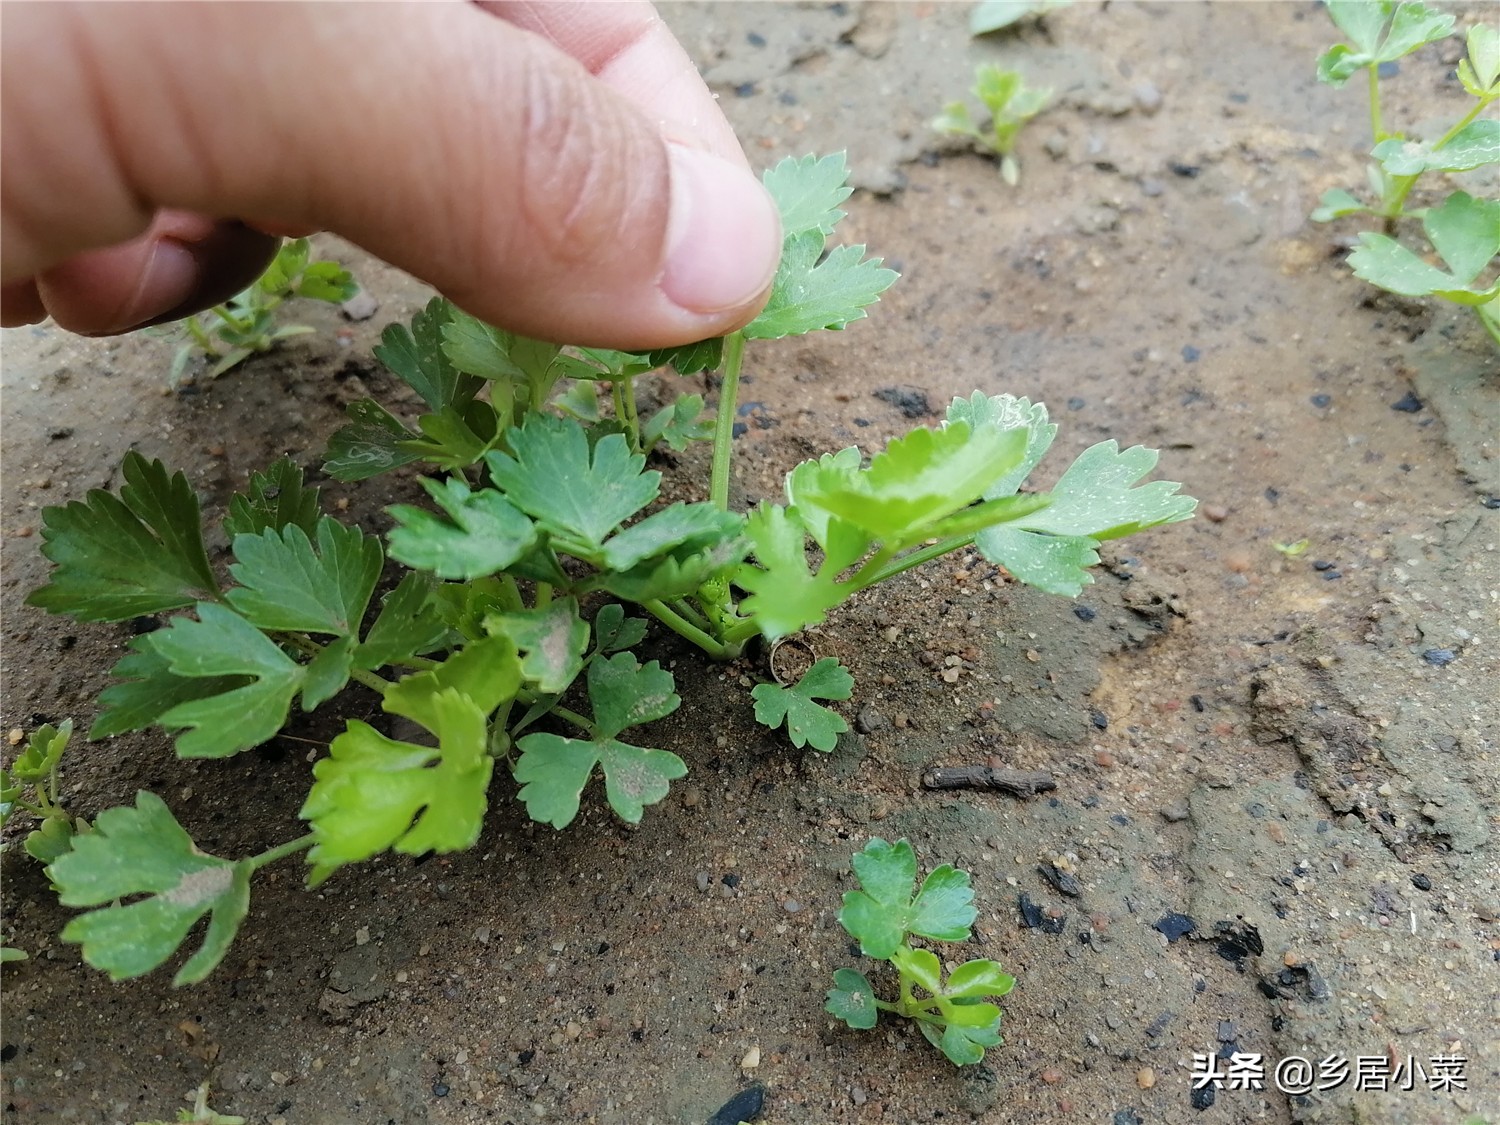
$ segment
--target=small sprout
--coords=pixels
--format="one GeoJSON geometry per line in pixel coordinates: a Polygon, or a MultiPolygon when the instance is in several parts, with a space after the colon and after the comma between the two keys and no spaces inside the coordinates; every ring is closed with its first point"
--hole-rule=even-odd
{"type": "Polygon", "coordinates": [[[1302,539],[1291,543],[1275,542],[1272,545],[1275,550],[1287,558],[1296,558],[1301,556],[1310,548],[1310,539],[1302,539]]]}
{"type": "Polygon", "coordinates": [[[992,64],[981,64],[976,68],[973,92],[991,115],[986,129],[982,130],[975,124],[965,103],[958,101],[949,103],[931,125],[939,133],[971,137],[980,148],[989,150],[1000,158],[1000,173],[1007,184],[1015,186],[1019,179],[1019,166],[1013,153],[1021,128],[1044,109],[1052,94],[1051,89],[1027,87],[1020,72],[1004,70],[992,64]]]}

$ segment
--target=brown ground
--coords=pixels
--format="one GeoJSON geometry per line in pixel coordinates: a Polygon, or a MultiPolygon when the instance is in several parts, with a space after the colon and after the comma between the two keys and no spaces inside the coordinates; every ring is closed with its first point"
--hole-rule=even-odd
{"type": "MultiPolygon", "coordinates": [[[[1347,275],[1333,230],[1304,220],[1323,188],[1362,182],[1363,94],[1316,85],[1312,62],[1333,31],[1315,4],[1078,4],[997,45],[969,42],[963,5],[668,6],[667,16],[705,66],[755,159],[848,146],[861,185],[849,225],[905,275],[871,317],[842,334],[757,347],[749,357],[738,481],[744,502],[772,492],[796,460],[854,441],[869,452],[913,423],[877,392],[896,386],[922,422],[973,388],[1045,399],[1063,428],[1046,474],[1103,437],[1162,447],[1160,473],[1203,501],[1200,518],[1121,543],[1077,606],[1011,585],[980,559],[951,557],[860,598],[809,639],[855,672],[858,728],[829,756],[797,752],[751,722],[745,668],[704,667],[660,637],[686,703],[652,733],[691,764],[691,776],[631,831],[596,803],[564,834],[531,825],[498,783],[490,827],[474,852],[426,861],[383,859],[306,893],[291,863],[258,879],[253,913],[223,966],[204,986],[174,992],[167,973],[113,986],[55,937],[66,918],[37,867],[11,844],[4,858],[6,939],[32,956],[4,973],[4,1105],[16,1125],[167,1118],[206,1079],[220,1111],[291,1125],[556,1121],[699,1125],[751,1082],[764,1084],[770,1122],[1457,1122],[1500,1113],[1500,888],[1497,884],[1500,361],[1472,318],[1378,295],[1347,275]],[[856,962],[835,919],[853,853],[872,835],[911,837],[926,867],[949,861],[972,870],[982,912],[971,954],[995,957],[1017,976],[1002,1049],[958,1072],[902,1025],[854,1034],[820,1012],[831,969],[856,962]],[[1211,1109],[1192,1106],[1190,1058],[1228,1043],[1266,1058],[1464,1055],[1468,1090],[1221,1091],[1211,1109]],[[974,156],[915,159],[936,146],[922,122],[965,87],[973,59],[998,57],[1059,94],[1024,136],[1019,190],[974,156]],[[922,790],[923,768],[988,758],[1056,775],[1054,799],[922,790]],[[1196,932],[1171,944],[1152,926],[1170,911],[1191,916],[1196,932]],[[1082,891],[1066,898],[1037,869],[1058,860],[1082,891]],[[1027,929],[1020,894],[1062,920],[1027,929]],[[1307,538],[1307,555],[1286,560],[1271,545],[1307,538]]],[[[74,716],[85,728],[129,629],[77,626],[20,605],[44,577],[38,509],[110,485],[128,448],[185,469],[213,517],[250,472],[284,451],[313,469],[346,401],[396,389],[369,357],[378,329],[426,299],[419,285],[333,242],[381,305],[375,319],[350,326],[320,308],[301,313],[320,333],[210,385],[167,394],[163,340],[80,341],[47,326],[4,334],[5,728],[74,716]]],[[[178,762],[158,732],[75,747],[66,780],[69,806],[86,816],[152,788],[211,852],[241,856],[293,837],[316,746],[340,726],[330,713],[230,762],[178,762]]],[[[1387,119],[1431,123],[1454,113],[1453,52],[1439,47],[1402,61],[1387,119]]],[[[324,490],[376,529],[405,478],[324,490]]],[[[373,699],[355,689],[342,714],[364,715],[373,699]]]]}

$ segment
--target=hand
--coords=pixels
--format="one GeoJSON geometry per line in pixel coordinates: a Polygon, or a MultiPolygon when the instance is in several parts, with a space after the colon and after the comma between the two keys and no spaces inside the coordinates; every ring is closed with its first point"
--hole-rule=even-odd
{"type": "Polygon", "coordinates": [[[72,331],[104,335],[178,318],[222,300],[253,280],[275,251],[273,234],[330,229],[432,284],[473,315],[524,334],[563,342],[644,349],[720,335],[749,321],[765,301],[781,247],[777,213],[688,57],[646,2],[17,4],[6,11],[0,89],[3,184],[3,316],[6,326],[51,316],[72,331]]]}

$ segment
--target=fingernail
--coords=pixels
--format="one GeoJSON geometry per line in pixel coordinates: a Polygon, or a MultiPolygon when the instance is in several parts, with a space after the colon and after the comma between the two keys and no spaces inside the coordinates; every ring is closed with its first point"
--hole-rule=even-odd
{"type": "Polygon", "coordinates": [[[154,247],[149,262],[142,271],[136,291],[121,309],[117,322],[102,334],[118,333],[166,319],[168,314],[189,303],[200,285],[202,270],[198,257],[183,244],[171,238],[160,238],[154,247]]]}
{"type": "Polygon", "coordinates": [[[762,295],[773,279],[781,251],[780,217],[770,195],[748,170],[700,150],[669,144],[671,188],[667,265],[660,284],[665,295],[680,307],[697,314],[712,314],[741,309],[762,295]]]}

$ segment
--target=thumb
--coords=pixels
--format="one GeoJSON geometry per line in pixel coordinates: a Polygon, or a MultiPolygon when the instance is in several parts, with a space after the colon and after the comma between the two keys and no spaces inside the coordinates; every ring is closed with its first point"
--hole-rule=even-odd
{"type": "Polygon", "coordinates": [[[75,254],[138,236],[161,208],[330,229],[432,284],[474,315],[528,335],[575,343],[646,349],[722,334],[751,320],[766,297],[780,251],[779,219],[768,195],[742,164],[666,138],[660,126],[548,41],[467,4],[134,5],[18,5],[7,10],[1,69],[4,281],[8,285],[54,267],[75,254]]]}

